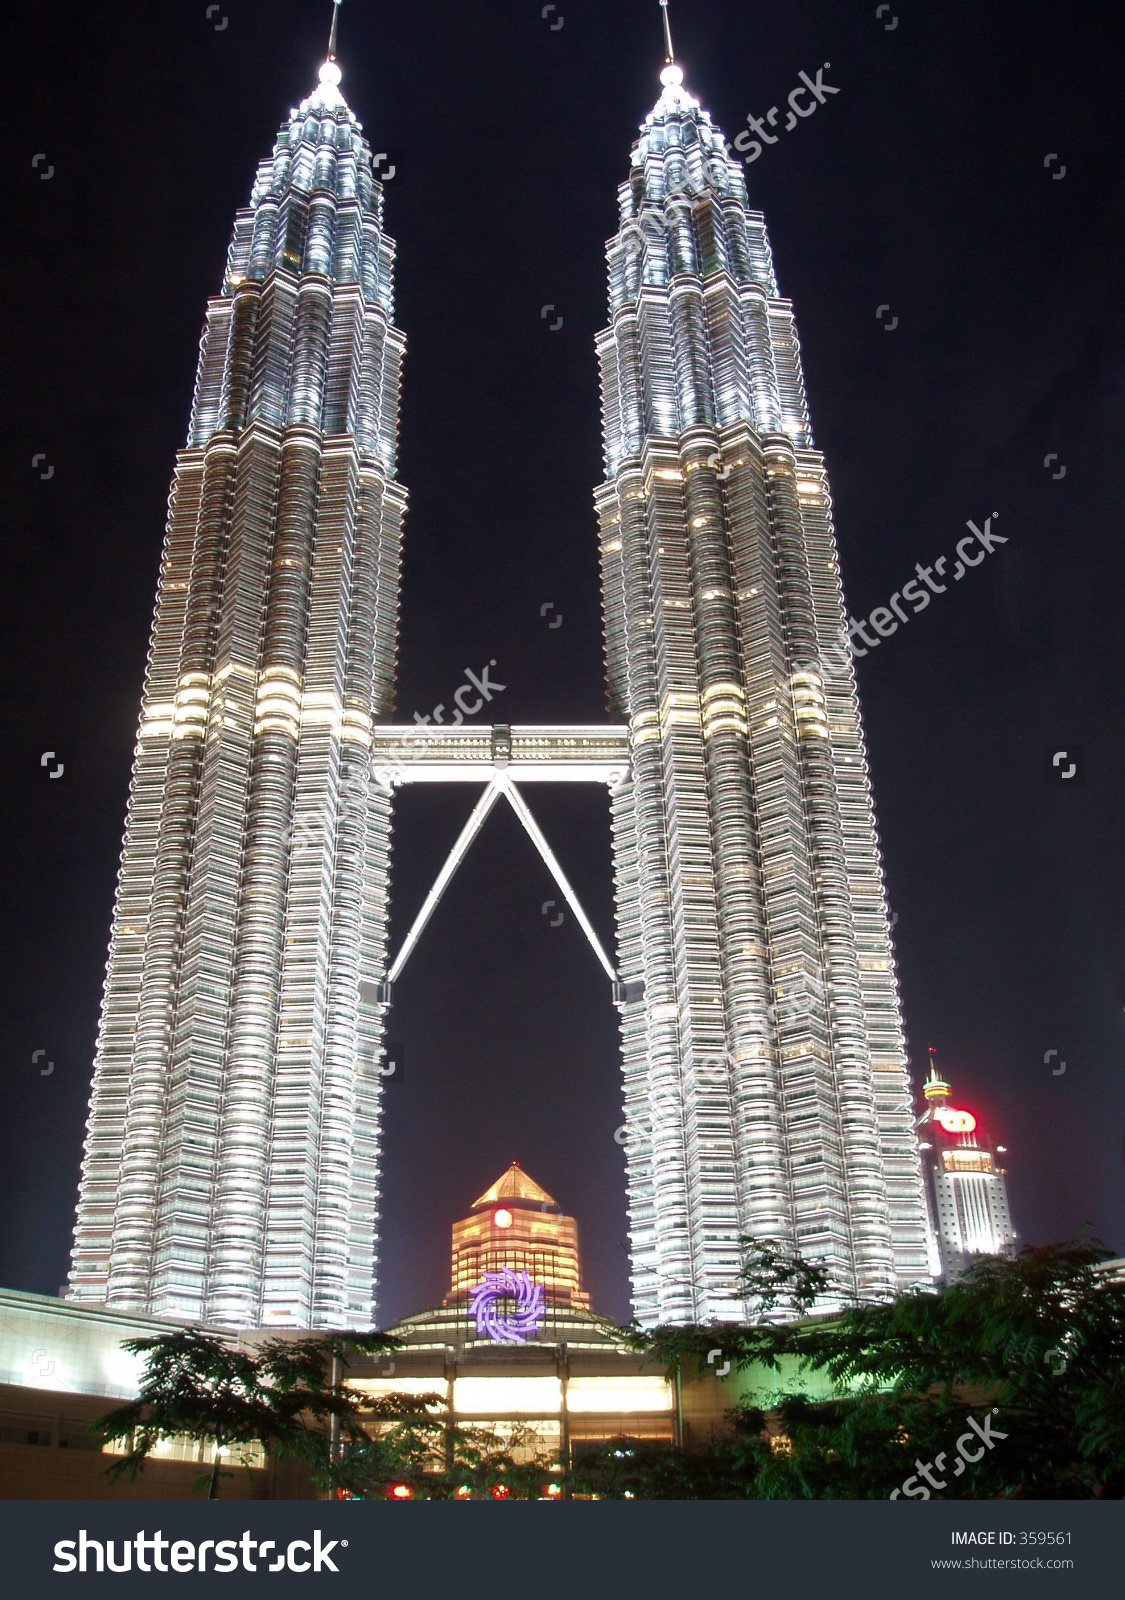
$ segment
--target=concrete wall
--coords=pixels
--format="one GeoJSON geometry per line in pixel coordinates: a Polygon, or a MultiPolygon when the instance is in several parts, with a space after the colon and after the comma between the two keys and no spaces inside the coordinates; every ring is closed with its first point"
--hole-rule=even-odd
{"type": "MultiPolygon", "coordinates": [[[[151,1460],[132,1483],[126,1476],[111,1484],[106,1472],[116,1459],[91,1446],[90,1423],[113,1407],[116,1402],[100,1397],[0,1384],[0,1499],[166,1500],[206,1498],[206,1487],[194,1487],[200,1476],[209,1472],[209,1463],[160,1459],[151,1460]],[[28,1443],[30,1436],[46,1442],[28,1443]]],[[[314,1499],[318,1497],[298,1463],[272,1461],[263,1468],[226,1467],[218,1491],[223,1499],[314,1499]]]]}

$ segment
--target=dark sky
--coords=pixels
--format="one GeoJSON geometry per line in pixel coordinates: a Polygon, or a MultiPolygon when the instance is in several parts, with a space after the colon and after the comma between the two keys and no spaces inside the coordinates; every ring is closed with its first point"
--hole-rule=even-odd
{"type": "MultiPolygon", "coordinates": [[[[863,617],[994,511],[1007,543],[858,665],[912,1058],[934,1043],[957,1094],[1008,1149],[1016,1228],[1030,1242],[1067,1236],[1084,1222],[1125,1250],[1122,638],[1125,585],[1125,188],[1122,177],[1122,13],[1113,5],[894,0],[891,9],[800,0],[673,0],[676,43],[692,89],[731,138],[819,69],[839,92],[747,169],[752,199],[767,215],[783,293],[795,301],[817,441],[828,457],[848,604],[863,617]],[[1044,751],[1079,746],[1084,783],[1047,784],[1044,751]]],[[[313,87],[328,27],[327,0],[177,0],[6,5],[3,460],[4,501],[3,1140],[0,1150],[0,1284],[51,1293],[64,1278],[130,761],[173,456],[185,433],[204,300],[218,289],[232,219],[287,110],[313,87]],[[66,768],[53,782],[39,763],[49,750],[66,768]]],[[[397,320],[407,336],[399,473],[409,489],[398,718],[429,710],[493,657],[509,722],[604,718],[593,489],[602,472],[594,335],[605,319],[604,251],[637,125],[655,101],[661,54],[656,0],[507,1],[346,0],[341,16],[342,87],[374,145],[396,164],[385,211],[398,247],[397,320]]],[[[383,1320],[436,1302],[446,1286],[449,1222],[515,1157],[579,1219],[595,1306],[628,1313],[616,1018],[602,974],[572,918],[552,929],[540,906],[556,893],[510,813],[498,808],[399,983],[390,1032],[403,1045],[407,1076],[388,1093],[383,1320]]],[[[613,931],[605,792],[535,788],[530,801],[604,937],[613,931]]],[[[396,947],[473,800],[461,787],[402,794],[392,864],[396,947]]]]}

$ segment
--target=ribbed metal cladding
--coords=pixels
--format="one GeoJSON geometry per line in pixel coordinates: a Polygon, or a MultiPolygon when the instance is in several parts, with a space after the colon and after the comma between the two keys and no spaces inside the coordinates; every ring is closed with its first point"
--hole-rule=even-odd
{"type": "Polygon", "coordinates": [[[779,1241],[825,1263],[844,1292],[870,1297],[928,1279],[923,1194],[882,876],[823,459],[813,448],[792,308],[779,297],[763,216],[748,207],[742,168],[695,99],[669,82],[634,147],[630,180],[620,189],[621,229],[608,246],[611,325],[599,338],[607,474],[598,494],[610,712],[630,727],[632,777],[613,794],[620,972],[636,996],[621,1009],[634,1310],[643,1324],[741,1318],[748,1310],[733,1293],[741,1234],[779,1241]]]}
{"type": "Polygon", "coordinates": [[[74,1299],[219,1325],[369,1326],[376,1320],[381,1013],[360,1003],[360,982],[378,980],[385,966],[390,816],[387,790],[369,782],[371,728],[392,712],[404,491],[394,478],[403,336],[393,327],[393,245],[382,229],[382,194],[360,126],[337,91],[334,67],[286,123],[234,228],[222,293],[208,305],[188,443],[177,460],[144,693],[97,1051],[69,1292],[74,1299]]]}

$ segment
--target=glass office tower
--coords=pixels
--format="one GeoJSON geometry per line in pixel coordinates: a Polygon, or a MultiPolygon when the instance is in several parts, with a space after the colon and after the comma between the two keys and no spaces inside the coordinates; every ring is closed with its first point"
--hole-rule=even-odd
{"type": "Polygon", "coordinates": [[[734,1284],[747,1236],[776,1241],[826,1263],[843,1293],[869,1297],[928,1278],[924,1201],[882,879],[823,460],[812,444],[792,308],[778,294],[763,217],[748,206],[742,167],[670,61],[620,194],[620,230],[609,246],[611,325],[600,337],[607,477],[598,492],[612,729],[432,729],[388,783],[370,781],[372,758],[418,730],[391,728],[404,493],[394,467],[403,340],[393,325],[392,244],[382,229],[382,190],[331,55],[315,92],[288,118],[235,226],[223,288],[208,308],[188,442],[177,460],[136,752],[96,1061],[69,1296],[126,1311],[229,1326],[355,1327],[375,1322],[382,1027],[390,991],[386,939],[392,781],[486,781],[510,791],[534,774],[512,752],[547,751],[563,775],[611,783],[618,924],[618,965],[603,956],[622,1021],[634,1312],[646,1324],[746,1316],[734,1284]]]}
{"type": "Polygon", "coordinates": [[[315,92],[291,114],[235,223],[222,290],[208,305],[188,441],[177,457],[135,756],[87,1134],[69,1297],[184,1320],[230,1325],[369,1326],[374,1318],[381,1080],[370,1066],[379,1048],[381,1012],[360,1003],[360,984],[384,973],[390,792],[367,784],[371,725],[392,709],[404,492],[394,476],[403,336],[393,327],[393,244],[383,231],[382,194],[360,126],[339,92],[340,72],[331,53],[315,92]]]}
{"type": "Polygon", "coordinates": [[[749,207],[743,165],[683,83],[669,52],[660,99],[644,123],[620,197],[620,229],[608,247],[611,325],[599,336],[606,475],[598,492],[610,714],[629,725],[632,775],[613,797],[634,1309],[643,1324],[739,1318],[752,1311],[733,1292],[745,1235],[777,1241],[827,1265],[842,1291],[869,1298],[928,1278],[923,1194],[879,854],[823,458],[813,445],[792,306],[779,295],[763,215],[749,207]]]}

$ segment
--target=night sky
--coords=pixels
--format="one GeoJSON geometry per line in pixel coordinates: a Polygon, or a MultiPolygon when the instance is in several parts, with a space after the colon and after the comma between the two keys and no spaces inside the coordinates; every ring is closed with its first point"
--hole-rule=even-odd
{"type": "MultiPolygon", "coordinates": [[[[860,4],[783,0],[673,0],[673,29],[687,84],[731,138],[819,69],[839,91],[747,168],[752,203],[766,211],[782,291],[796,303],[816,443],[827,454],[849,610],[863,618],[990,515],[1006,543],[857,664],[914,1072],[932,1043],[961,1103],[1007,1148],[1015,1228],[1031,1243],[1066,1237],[1084,1223],[1125,1251],[1125,878],[1122,854],[1125,544],[1125,184],[1122,177],[1122,15],[1109,5],[860,4]],[[1079,747],[1083,765],[1072,782],[1047,782],[1049,753],[1079,747]]],[[[288,109],[314,88],[330,21],[328,0],[104,0],[97,4],[7,5],[3,330],[4,654],[1,1284],[52,1294],[64,1278],[135,727],[174,453],[184,440],[205,299],[218,290],[232,221],[288,109]]],[[[339,32],[344,95],[396,173],[386,187],[386,223],[398,246],[396,320],[407,336],[399,474],[409,489],[397,721],[429,711],[493,658],[497,721],[605,719],[593,490],[603,471],[594,336],[606,319],[605,250],[638,124],[656,100],[662,53],[656,0],[504,0],[498,4],[345,0],[339,32]]],[[[595,1307],[624,1318],[628,1295],[617,1024],[606,981],[572,916],[552,928],[554,887],[508,808],[498,806],[399,982],[388,1036],[402,1045],[406,1077],[387,1092],[382,1321],[436,1303],[448,1285],[449,1224],[515,1158],[578,1219],[595,1307]]],[[[527,796],[606,943],[613,935],[605,790],[534,786],[527,796]]],[[[394,950],[476,796],[457,785],[401,792],[393,852],[394,950]]]]}

